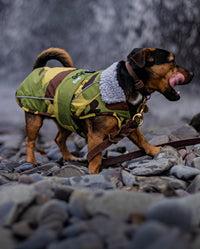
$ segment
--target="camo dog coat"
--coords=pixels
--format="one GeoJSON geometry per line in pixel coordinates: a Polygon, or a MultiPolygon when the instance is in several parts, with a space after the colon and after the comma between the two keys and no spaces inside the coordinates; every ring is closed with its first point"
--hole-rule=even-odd
{"type": "Polygon", "coordinates": [[[49,68],[51,67],[44,67],[35,69],[22,83],[19,87],[16,93],[16,102],[27,112],[43,115],[56,118],[60,125],[67,129],[77,133],[84,137],[87,136],[80,129],[78,126],[78,120],[89,118],[99,115],[112,115],[118,120],[118,128],[129,119],[131,118],[126,101],[125,95],[117,80],[117,73],[116,68],[118,63],[116,62],[106,69],[101,71],[94,72],[90,72],[86,70],[80,69],[61,67],[49,68]]]}

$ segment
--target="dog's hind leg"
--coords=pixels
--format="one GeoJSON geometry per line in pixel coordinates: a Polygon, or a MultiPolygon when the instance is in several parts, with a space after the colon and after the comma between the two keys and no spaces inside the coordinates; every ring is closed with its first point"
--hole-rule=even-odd
{"type": "Polygon", "coordinates": [[[43,118],[39,115],[37,115],[25,112],[26,127],[27,137],[26,146],[27,158],[27,162],[29,162],[37,164],[34,153],[35,141],[37,137],[39,131],[43,123],[43,118]]]}
{"type": "Polygon", "coordinates": [[[58,128],[58,132],[55,138],[55,141],[60,150],[64,160],[67,161],[77,161],[81,160],[79,158],[72,155],[69,151],[66,145],[66,141],[68,136],[72,133],[71,131],[67,130],[64,128],[56,121],[56,124],[58,128]]]}

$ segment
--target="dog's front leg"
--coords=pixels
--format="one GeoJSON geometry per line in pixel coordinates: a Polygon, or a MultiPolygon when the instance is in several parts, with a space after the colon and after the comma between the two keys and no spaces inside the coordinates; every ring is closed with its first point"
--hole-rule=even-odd
{"type": "Polygon", "coordinates": [[[154,156],[160,151],[162,147],[158,146],[160,147],[153,146],[147,142],[145,138],[141,132],[140,132],[139,128],[135,128],[137,129],[129,136],[129,139],[141,149],[145,151],[145,153],[153,157],[154,156]]]}
{"type": "MultiPolygon", "coordinates": [[[[112,117],[102,116],[98,116],[100,117],[95,117],[95,118],[91,120],[87,120],[86,122],[88,130],[88,136],[87,134],[88,142],[88,152],[94,148],[99,144],[103,142],[104,138],[110,133],[117,129],[117,122],[116,118],[112,117]]],[[[88,167],[92,174],[97,174],[99,173],[99,169],[101,165],[102,161],[102,153],[100,153],[94,157],[89,163],[89,165],[88,167]]]]}

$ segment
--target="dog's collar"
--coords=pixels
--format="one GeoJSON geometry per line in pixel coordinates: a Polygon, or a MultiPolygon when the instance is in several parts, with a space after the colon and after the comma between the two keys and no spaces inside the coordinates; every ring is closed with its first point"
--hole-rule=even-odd
{"type": "Polygon", "coordinates": [[[135,83],[134,87],[135,87],[136,90],[142,89],[144,86],[144,84],[142,80],[140,80],[132,68],[129,62],[127,61],[125,64],[126,68],[128,72],[132,77],[135,83]]]}
{"type": "Polygon", "coordinates": [[[128,72],[130,76],[132,76],[133,79],[135,84],[134,85],[135,90],[139,91],[143,96],[144,97],[142,98],[147,97],[148,100],[150,98],[150,94],[146,89],[144,85],[144,82],[140,79],[139,78],[134,71],[131,66],[128,60],[126,63],[125,61],[125,65],[128,72]]]}

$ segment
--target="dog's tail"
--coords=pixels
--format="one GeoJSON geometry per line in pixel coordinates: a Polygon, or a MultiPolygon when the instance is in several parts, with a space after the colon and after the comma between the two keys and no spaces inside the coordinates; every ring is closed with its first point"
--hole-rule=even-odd
{"type": "Polygon", "coordinates": [[[38,56],[34,64],[33,69],[39,68],[40,67],[44,67],[46,65],[47,61],[52,60],[52,59],[57,60],[62,63],[63,66],[66,67],[74,67],[72,60],[68,53],[64,50],[59,48],[50,48],[46,50],[45,50],[40,54],[38,56]]]}

